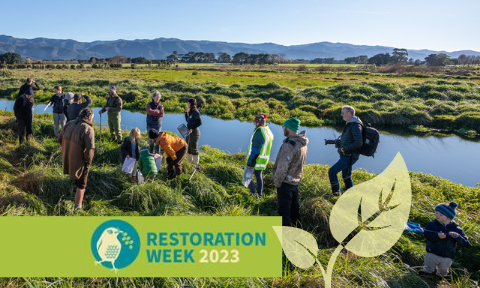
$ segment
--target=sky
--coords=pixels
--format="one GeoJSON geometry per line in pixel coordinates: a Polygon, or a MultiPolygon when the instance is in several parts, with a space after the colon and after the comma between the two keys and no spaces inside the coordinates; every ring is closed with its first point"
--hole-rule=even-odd
{"type": "Polygon", "coordinates": [[[479,22],[480,0],[459,0],[455,1],[437,0],[409,0],[399,1],[377,0],[318,0],[314,1],[306,0],[289,1],[283,0],[245,0],[239,1],[219,0],[133,1],[119,0],[113,1],[107,0],[61,1],[55,0],[35,1],[25,0],[21,1],[1,0],[0,5],[0,34],[29,39],[39,37],[62,39],[73,39],[78,41],[87,42],[98,40],[174,38],[185,40],[202,40],[249,43],[264,43],[269,42],[285,45],[296,45],[327,41],[363,45],[375,45],[411,49],[428,49],[440,51],[474,50],[480,51],[479,22]]]}

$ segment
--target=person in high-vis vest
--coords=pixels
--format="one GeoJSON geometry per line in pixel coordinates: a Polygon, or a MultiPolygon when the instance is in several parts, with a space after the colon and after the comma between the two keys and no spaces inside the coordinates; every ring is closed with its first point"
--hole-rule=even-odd
{"type": "Polygon", "coordinates": [[[261,113],[256,116],[254,121],[255,129],[250,141],[248,152],[247,169],[254,169],[254,172],[257,183],[257,192],[253,181],[250,182],[249,187],[251,194],[260,198],[263,196],[263,183],[262,172],[266,169],[270,156],[270,152],[274,137],[273,134],[266,124],[267,115],[261,113]]]}

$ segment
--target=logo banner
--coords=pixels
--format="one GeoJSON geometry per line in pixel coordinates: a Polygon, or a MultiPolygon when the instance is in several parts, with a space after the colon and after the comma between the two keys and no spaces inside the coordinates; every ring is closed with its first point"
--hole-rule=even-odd
{"type": "Polygon", "coordinates": [[[0,217],[1,236],[0,241],[1,256],[0,267],[0,277],[282,277],[282,248],[272,226],[281,226],[281,217],[186,217],[0,217]]]}

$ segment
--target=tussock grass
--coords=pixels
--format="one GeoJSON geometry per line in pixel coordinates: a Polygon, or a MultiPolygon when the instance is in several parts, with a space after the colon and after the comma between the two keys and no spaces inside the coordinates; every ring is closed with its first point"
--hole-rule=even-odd
{"type": "MultiPolygon", "coordinates": [[[[201,165],[205,173],[198,172],[188,181],[194,167],[187,163],[183,166],[186,173],[172,180],[166,179],[164,162],[160,174],[153,180],[148,180],[139,186],[120,170],[120,154],[117,144],[107,141],[107,132],[96,130],[102,137],[97,137],[96,152],[88,181],[89,193],[85,196],[84,211],[73,211],[74,199],[70,192],[74,185],[67,175],[63,175],[60,146],[49,135],[50,118],[35,115],[35,138],[19,146],[15,135],[8,131],[1,140],[4,148],[0,153],[0,216],[33,216],[37,215],[78,216],[218,216],[277,216],[277,204],[276,191],[271,178],[272,162],[265,172],[264,198],[260,200],[250,196],[248,188],[241,186],[242,168],[246,160],[246,154],[229,154],[207,146],[202,147],[201,165]]],[[[478,188],[468,187],[428,174],[410,172],[412,191],[412,202],[410,221],[417,222],[424,226],[434,218],[434,207],[441,202],[456,201],[460,203],[456,220],[464,229],[474,247],[459,250],[450,274],[442,281],[424,278],[417,274],[425,255],[425,238],[421,235],[405,232],[396,244],[384,254],[374,258],[361,258],[343,249],[334,266],[332,282],[336,287],[475,287],[480,279],[480,192],[478,188]]],[[[305,270],[295,268],[284,256],[283,265],[283,277],[278,278],[0,278],[0,286],[27,287],[187,287],[321,287],[325,284],[317,265],[305,270]]],[[[327,172],[330,167],[323,165],[306,165],[300,186],[301,226],[315,237],[319,246],[319,261],[325,268],[333,251],[338,244],[329,232],[329,216],[336,199],[331,195],[327,172]]],[[[356,169],[353,173],[354,182],[359,183],[370,180],[377,175],[356,169]]],[[[13,131],[12,116],[0,117],[0,126],[13,131]]]]}

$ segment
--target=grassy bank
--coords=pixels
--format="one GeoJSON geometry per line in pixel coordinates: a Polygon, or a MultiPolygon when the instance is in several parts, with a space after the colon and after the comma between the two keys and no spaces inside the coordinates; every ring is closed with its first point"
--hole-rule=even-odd
{"type": "MultiPolygon", "coordinates": [[[[252,121],[256,114],[260,112],[267,113],[271,122],[280,124],[290,117],[296,117],[302,120],[302,125],[312,127],[344,124],[340,114],[341,107],[346,104],[353,105],[361,119],[378,127],[405,127],[417,132],[428,132],[433,131],[453,133],[473,138],[478,137],[480,132],[480,87],[473,82],[438,80],[425,81],[418,83],[403,84],[395,81],[350,81],[327,86],[320,84],[312,88],[292,89],[274,82],[263,84],[253,84],[241,85],[241,80],[229,85],[218,82],[205,82],[199,83],[157,78],[158,82],[149,82],[147,75],[142,75],[142,81],[132,80],[110,80],[106,78],[91,80],[70,80],[75,78],[36,78],[45,89],[35,93],[37,103],[47,103],[52,94],[52,90],[55,85],[61,85],[65,91],[73,91],[87,94],[92,97],[96,106],[101,106],[105,103],[109,85],[115,85],[125,103],[124,108],[133,111],[144,111],[153,91],[158,90],[162,93],[162,102],[167,112],[182,112],[189,97],[196,97],[203,114],[224,119],[234,119],[252,121]]],[[[23,82],[23,78],[0,79],[0,96],[15,98],[19,87],[23,82]]],[[[162,75],[151,74],[158,78],[162,75]]]]}
{"type": "MultiPolygon", "coordinates": [[[[86,196],[84,212],[73,212],[72,182],[62,172],[61,150],[55,140],[46,136],[53,134],[53,122],[49,114],[35,115],[34,128],[35,137],[28,143],[18,145],[15,122],[11,112],[0,112],[0,140],[2,147],[0,154],[0,216],[39,215],[82,216],[116,216],[120,215],[163,216],[187,215],[226,216],[276,215],[276,192],[271,175],[272,162],[265,172],[265,198],[261,200],[250,197],[248,190],[240,184],[246,155],[238,154],[228,154],[204,145],[200,164],[206,173],[196,173],[191,182],[185,174],[173,180],[167,180],[164,166],[161,174],[156,180],[139,186],[132,182],[120,169],[120,154],[118,145],[107,141],[108,135],[106,130],[101,131],[96,127],[96,151],[88,182],[90,194],[86,196]]],[[[376,286],[411,287],[434,287],[438,285],[445,287],[475,287],[480,279],[480,192],[478,188],[467,187],[434,176],[421,173],[410,173],[413,196],[410,220],[425,225],[432,219],[435,205],[440,202],[457,201],[460,205],[456,219],[470,238],[474,247],[460,250],[452,266],[452,273],[443,281],[422,278],[417,273],[425,255],[425,238],[407,231],[389,251],[375,258],[364,258],[356,256],[343,250],[337,260],[333,273],[333,285],[337,287],[376,286]]],[[[282,278],[92,278],[0,278],[0,286],[41,287],[59,287],[82,286],[106,287],[115,286],[144,287],[160,286],[173,287],[185,286],[226,287],[316,287],[324,284],[318,267],[302,270],[293,266],[284,258],[282,278]]],[[[303,229],[312,233],[320,248],[320,262],[326,267],[330,256],[337,245],[329,231],[328,218],[336,199],[331,196],[327,172],[329,167],[324,165],[306,165],[303,178],[299,187],[303,229]]],[[[372,179],[376,175],[362,170],[357,170],[352,174],[356,184],[372,179]]],[[[189,164],[185,164],[187,174],[194,171],[189,164]]]]}

